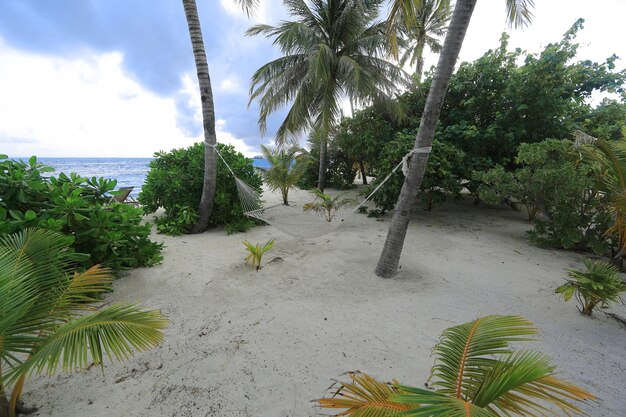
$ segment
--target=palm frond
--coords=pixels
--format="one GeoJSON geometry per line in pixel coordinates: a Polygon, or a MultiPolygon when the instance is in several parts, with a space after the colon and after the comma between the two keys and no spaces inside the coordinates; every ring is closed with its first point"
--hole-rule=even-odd
{"type": "Polygon", "coordinates": [[[533,17],[532,9],[534,8],[534,0],[506,0],[506,9],[507,19],[510,25],[516,27],[523,27],[529,24],[533,17]]]}
{"type": "Polygon", "coordinates": [[[54,309],[62,311],[62,315],[73,310],[93,309],[88,303],[99,301],[94,295],[100,294],[112,291],[112,283],[113,279],[109,268],[105,268],[99,265],[95,265],[84,272],[77,272],[73,274],[69,280],[69,284],[56,296],[57,300],[54,309]]]}
{"type": "Polygon", "coordinates": [[[431,378],[436,378],[432,386],[440,387],[439,391],[448,395],[465,400],[472,397],[480,388],[480,383],[485,377],[488,367],[494,361],[491,356],[499,354],[507,354],[511,353],[510,343],[531,340],[528,336],[535,335],[538,331],[531,322],[519,316],[486,316],[477,320],[447,329],[443,333],[433,352],[437,356],[436,363],[431,370],[431,378]]]}
{"type": "Polygon", "coordinates": [[[348,409],[336,416],[368,417],[388,417],[395,416],[399,412],[413,409],[420,406],[411,404],[397,403],[392,400],[397,391],[393,384],[380,382],[368,375],[358,372],[347,373],[352,382],[339,382],[339,386],[330,398],[323,398],[318,400],[319,405],[323,408],[336,409],[348,409]]]}
{"type": "Polygon", "coordinates": [[[581,413],[580,409],[571,403],[570,400],[592,400],[596,398],[583,389],[554,377],[555,366],[551,365],[548,357],[540,353],[526,350],[521,350],[497,362],[485,378],[479,390],[473,398],[473,403],[483,407],[491,406],[498,409],[503,413],[511,413],[521,415],[560,415],[546,406],[550,404],[557,406],[559,410],[568,414],[572,412],[581,413]]]}
{"type": "Polygon", "coordinates": [[[235,1],[244,11],[249,17],[252,12],[253,12],[258,5],[259,4],[259,0],[235,0],[235,1]]]}
{"type": "Polygon", "coordinates": [[[397,385],[396,388],[399,393],[392,396],[392,400],[407,405],[413,405],[414,408],[401,414],[395,416],[420,417],[497,417],[498,415],[489,410],[480,407],[468,401],[445,395],[437,391],[427,390],[415,387],[401,385],[397,385]]]}
{"type": "Polygon", "coordinates": [[[156,346],[164,341],[162,331],[168,323],[161,314],[155,310],[150,311],[142,310],[135,306],[117,305],[112,305],[93,314],[81,317],[63,325],[55,332],[44,340],[33,355],[19,366],[9,371],[6,375],[7,381],[11,383],[21,376],[32,372],[53,374],[59,366],[65,371],[73,371],[87,367],[91,362],[102,366],[105,356],[112,360],[123,360],[133,355],[134,350],[143,351],[156,346]]]}
{"type": "Polygon", "coordinates": [[[382,42],[382,25],[377,20],[381,0],[364,1],[342,0],[330,2],[323,1],[285,0],[284,4],[295,20],[284,22],[277,26],[256,26],[248,31],[248,35],[265,35],[273,41],[286,55],[263,66],[253,74],[250,90],[250,102],[259,100],[259,124],[261,132],[265,133],[267,117],[280,108],[290,106],[285,119],[278,129],[276,139],[279,144],[309,129],[319,129],[325,141],[336,125],[340,115],[340,101],[347,96],[361,102],[378,99],[383,95],[399,91],[403,81],[395,76],[402,72],[391,65],[356,65],[356,57],[360,55],[384,57],[387,43],[382,42]],[[376,83],[385,86],[375,88],[376,83]]]}

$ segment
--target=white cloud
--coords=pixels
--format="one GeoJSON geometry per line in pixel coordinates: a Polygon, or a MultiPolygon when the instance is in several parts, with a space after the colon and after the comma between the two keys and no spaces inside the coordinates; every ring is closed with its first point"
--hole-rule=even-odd
{"type": "MultiPolygon", "coordinates": [[[[189,136],[177,124],[176,99],[159,96],[144,88],[122,69],[123,55],[117,52],[84,55],[79,58],[65,59],[23,52],[10,48],[0,40],[0,69],[0,152],[16,157],[35,155],[46,157],[82,156],[87,157],[149,157],[156,151],[188,146],[203,139],[189,136]]],[[[202,122],[197,82],[187,73],[182,79],[182,87],[179,93],[194,112],[194,119],[200,126],[202,122]]],[[[223,122],[218,128],[218,139],[233,144],[239,150],[248,154],[256,153],[241,140],[226,131],[223,122]]],[[[227,87],[234,88],[237,84],[233,80],[227,87]]]]}
{"type": "Polygon", "coordinates": [[[185,136],[176,126],[176,110],[174,100],[160,97],[143,88],[122,70],[123,57],[120,53],[90,54],[75,59],[63,59],[17,51],[0,42],[0,62],[6,63],[0,66],[0,135],[3,139],[3,152],[15,156],[27,156],[34,154],[41,156],[150,156],[156,151],[190,144],[195,140],[185,136]]]}
{"type": "Polygon", "coordinates": [[[234,146],[236,150],[248,157],[251,157],[259,154],[260,153],[259,149],[252,147],[245,143],[244,139],[237,138],[231,133],[226,130],[226,121],[222,119],[218,119],[216,122],[216,131],[217,141],[221,143],[232,145],[234,146]]]}
{"type": "Polygon", "coordinates": [[[230,77],[221,80],[218,89],[224,92],[237,94],[245,92],[239,80],[235,75],[228,76],[230,77]]]}

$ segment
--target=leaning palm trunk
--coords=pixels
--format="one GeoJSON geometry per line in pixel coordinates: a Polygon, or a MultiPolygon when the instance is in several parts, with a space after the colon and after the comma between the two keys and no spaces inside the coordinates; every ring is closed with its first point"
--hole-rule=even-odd
{"type": "Polygon", "coordinates": [[[217,174],[215,146],[216,142],[215,119],[214,103],[209,71],[199,18],[195,0],[182,0],[187,22],[193,50],[201,97],[205,150],[204,175],[202,195],[198,211],[198,221],[191,229],[191,233],[200,233],[207,228],[212,209],[216,187],[216,178],[217,174]]]}
{"type": "Polygon", "coordinates": [[[417,192],[423,179],[429,155],[429,150],[433,141],[436,126],[449,82],[457,59],[477,0],[458,0],[455,7],[452,18],[439,59],[435,75],[430,89],[422,116],[414,147],[414,153],[410,161],[408,173],[405,178],[382,252],[376,268],[376,275],[385,278],[390,277],[396,274],[409,221],[409,214],[417,199],[417,192]]]}

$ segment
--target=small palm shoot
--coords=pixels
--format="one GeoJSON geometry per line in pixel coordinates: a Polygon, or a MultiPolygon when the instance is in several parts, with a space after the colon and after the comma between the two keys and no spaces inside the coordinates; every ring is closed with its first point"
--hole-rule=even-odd
{"type": "Polygon", "coordinates": [[[512,350],[510,343],[536,340],[531,337],[538,332],[532,323],[519,316],[487,316],[458,326],[452,327],[444,331],[433,351],[436,360],[431,372],[431,390],[399,384],[396,380],[389,384],[383,383],[365,374],[350,372],[351,382],[343,382],[331,397],[318,400],[321,407],[344,410],[338,416],[362,417],[367,416],[459,417],[536,416],[558,416],[556,409],[567,416],[582,412],[572,401],[596,400],[594,396],[583,389],[556,377],[555,368],[546,356],[529,350],[512,350]]]}
{"type": "Polygon", "coordinates": [[[324,193],[318,189],[314,189],[311,191],[317,199],[313,202],[308,203],[303,206],[303,212],[312,211],[323,214],[326,221],[330,223],[339,209],[348,206],[352,206],[357,204],[357,200],[352,198],[342,198],[341,195],[334,197],[324,193]]]}
{"type": "Polygon", "coordinates": [[[245,265],[249,264],[258,271],[263,267],[261,263],[264,253],[270,250],[274,246],[275,239],[271,239],[262,246],[259,244],[253,244],[246,240],[243,243],[249,253],[245,260],[245,265]]]}
{"type": "Polygon", "coordinates": [[[566,284],[562,285],[556,289],[556,293],[562,294],[565,301],[570,300],[574,295],[580,304],[579,311],[586,316],[591,316],[594,309],[597,306],[607,307],[612,302],[623,302],[620,296],[620,292],[626,291],[626,283],[622,280],[617,267],[602,261],[598,261],[584,260],[586,271],[573,270],[573,269],[568,270],[569,278],[566,284]]]}

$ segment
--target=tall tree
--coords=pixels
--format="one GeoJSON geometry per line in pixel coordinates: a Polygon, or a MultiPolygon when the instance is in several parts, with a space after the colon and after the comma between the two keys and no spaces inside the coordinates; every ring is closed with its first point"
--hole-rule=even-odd
{"type": "MultiPolygon", "coordinates": [[[[417,199],[417,192],[423,179],[434,137],[435,129],[450,79],[455,65],[477,0],[457,0],[432,83],[428,95],[410,160],[409,166],[391,222],[383,249],[375,271],[378,276],[385,278],[390,277],[396,274],[409,222],[409,215],[417,199]]],[[[532,17],[531,9],[534,5],[534,0],[506,0],[507,14],[510,23],[519,26],[527,24],[532,17]]],[[[394,2],[415,1],[421,0],[394,0],[394,2]]]]}
{"type": "Polygon", "coordinates": [[[389,108],[398,107],[400,102],[389,99],[410,82],[407,73],[383,58],[389,53],[389,45],[385,39],[385,23],[378,20],[379,7],[383,0],[356,1],[350,0],[318,0],[311,2],[303,0],[283,0],[284,5],[295,20],[283,22],[279,26],[257,25],[248,30],[247,35],[263,35],[274,40],[274,44],[279,46],[284,56],[264,65],[253,74],[250,91],[251,102],[258,98],[260,105],[259,127],[265,132],[267,117],[276,110],[292,103],[287,115],[277,132],[276,142],[283,143],[296,134],[312,129],[320,139],[320,161],[318,177],[318,189],[324,190],[328,139],[339,121],[341,99],[348,97],[355,103],[384,103],[389,108]]]}
{"type": "MultiPolygon", "coordinates": [[[[199,17],[195,0],[182,0],[192,46],[197,73],[201,98],[205,151],[204,175],[202,195],[198,210],[198,219],[196,223],[191,229],[191,233],[201,233],[207,228],[213,205],[216,187],[217,168],[215,147],[216,143],[215,112],[210,76],[204,44],[199,17]]],[[[236,0],[236,3],[240,4],[248,14],[259,0],[236,0]]]]}
{"type": "Polygon", "coordinates": [[[442,45],[439,38],[443,36],[448,25],[451,16],[449,5],[449,1],[435,0],[422,0],[422,6],[415,11],[413,23],[410,20],[408,26],[405,18],[401,19],[404,27],[403,31],[407,40],[407,44],[400,58],[401,66],[408,62],[410,65],[415,66],[415,75],[418,81],[420,81],[424,68],[424,55],[426,47],[435,53],[440,53],[442,45]]]}

